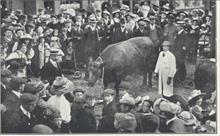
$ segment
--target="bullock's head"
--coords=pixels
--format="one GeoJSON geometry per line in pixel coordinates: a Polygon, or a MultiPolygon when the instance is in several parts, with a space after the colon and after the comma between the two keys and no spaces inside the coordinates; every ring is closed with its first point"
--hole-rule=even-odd
{"type": "Polygon", "coordinates": [[[88,75],[89,73],[88,77],[89,75],[88,80],[88,85],[90,86],[94,86],[94,85],[96,82],[100,77],[102,72],[101,69],[103,63],[101,59],[102,58],[98,58],[98,59],[94,61],[90,61],[88,65],[88,75]]]}

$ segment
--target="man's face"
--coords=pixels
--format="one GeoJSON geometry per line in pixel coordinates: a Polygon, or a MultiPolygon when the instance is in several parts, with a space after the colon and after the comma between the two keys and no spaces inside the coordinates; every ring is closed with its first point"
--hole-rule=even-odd
{"type": "Polygon", "coordinates": [[[81,102],[84,98],[84,93],[80,92],[75,92],[74,97],[74,101],[79,102],[81,102]]]}
{"type": "Polygon", "coordinates": [[[149,112],[150,110],[150,103],[146,101],[145,101],[142,106],[143,113],[144,112],[149,112]]]}
{"type": "Polygon", "coordinates": [[[123,104],[120,104],[119,106],[120,112],[126,113],[126,111],[127,113],[129,109],[127,108],[129,107],[123,104]]]}
{"type": "Polygon", "coordinates": [[[106,95],[105,97],[104,95],[104,100],[107,102],[111,102],[113,100],[113,96],[111,95],[106,95]]]}
{"type": "Polygon", "coordinates": [[[59,56],[57,55],[51,55],[50,57],[52,60],[57,62],[59,60],[59,56]]]}
{"type": "Polygon", "coordinates": [[[5,77],[1,79],[3,84],[8,85],[10,83],[11,79],[11,77],[5,77]]]}
{"type": "Polygon", "coordinates": [[[25,109],[29,112],[31,112],[35,109],[37,102],[37,100],[29,103],[23,104],[22,105],[24,108],[25,109]]]}
{"type": "Polygon", "coordinates": [[[165,52],[169,50],[169,46],[163,46],[163,51],[165,51],[165,52]]]}

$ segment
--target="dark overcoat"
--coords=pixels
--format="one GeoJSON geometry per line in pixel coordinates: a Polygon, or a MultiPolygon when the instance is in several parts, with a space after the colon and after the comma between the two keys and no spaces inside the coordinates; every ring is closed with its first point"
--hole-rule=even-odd
{"type": "Polygon", "coordinates": [[[30,119],[24,114],[20,108],[17,108],[15,111],[15,112],[4,114],[2,116],[2,132],[5,133],[30,133],[32,132],[32,128],[35,124],[35,119],[33,117],[30,119]]]}
{"type": "Polygon", "coordinates": [[[114,116],[117,111],[117,105],[115,101],[110,102],[112,103],[106,104],[104,106],[102,112],[102,119],[101,119],[99,128],[99,132],[109,133],[116,132],[115,128],[114,127],[114,116]]]}
{"type": "Polygon", "coordinates": [[[51,86],[53,82],[57,76],[62,76],[63,74],[62,75],[62,70],[59,64],[58,63],[58,68],[54,67],[50,61],[49,62],[45,64],[42,68],[40,73],[41,79],[42,80],[47,80],[50,84],[51,86]]]}

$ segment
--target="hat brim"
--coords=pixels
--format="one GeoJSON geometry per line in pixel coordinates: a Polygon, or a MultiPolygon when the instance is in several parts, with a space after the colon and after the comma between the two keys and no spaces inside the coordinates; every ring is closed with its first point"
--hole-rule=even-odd
{"type": "Polygon", "coordinates": [[[169,118],[165,115],[161,114],[162,111],[160,110],[159,106],[162,101],[167,101],[167,100],[163,98],[159,98],[161,99],[156,100],[153,105],[154,113],[161,118],[169,118]]]}
{"type": "Polygon", "coordinates": [[[197,99],[197,98],[205,95],[205,93],[201,93],[201,94],[195,96],[188,100],[189,105],[191,105],[193,100],[197,99]]]}

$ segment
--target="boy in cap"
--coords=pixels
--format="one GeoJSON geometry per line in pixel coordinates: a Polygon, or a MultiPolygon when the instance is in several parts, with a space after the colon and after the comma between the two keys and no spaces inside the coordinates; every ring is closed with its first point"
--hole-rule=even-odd
{"type": "Polygon", "coordinates": [[[21,106],[16,108],[15,111],[9,114],[3,114],[2,126],[2,132],[5,133],[31,133],[32,127],[34,126],[35,122],[35,120],[31,113],[35,108],[37,101],[38,97],[34,95],[28,93],[24,93],[21,97],[21,106]]]}
{"type": "Polygon", "coordinates": [[[169,99],[169,97],[173,96],[173,77],[175,76],[176,70],[176,60],[174,55],[169,50],[171,43],[169,41],[165,41],[162,43],[163,49],[164,50],[160,52],[156,65],[154,72],[158,74],[159,76],[158,84],[159,82],[158,89],[158,93],[164,97],[169,99]]]}
{"type": "Polygon", "coordinates": [[[103,132],[108,133],[108,132],[110,133],[115,132],[114,123],[114,116],[117,111],[117,105],[115,101],[115,90],[110,89],[106,89],[105,91],[104,89],[103,95],[102,93],[104,100],[104,106],[102,110],[102,119],[100,121],[99,132],[103,132]]]}

